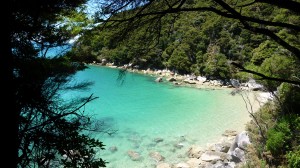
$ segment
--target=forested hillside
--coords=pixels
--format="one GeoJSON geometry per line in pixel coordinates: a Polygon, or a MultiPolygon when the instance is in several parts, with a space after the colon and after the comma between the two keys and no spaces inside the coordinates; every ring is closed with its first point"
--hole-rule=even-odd
{"type": "MultiPolygon", "coordinates": [[[[95,61],[99,62],[103,59],[113,63],[118,66],[130,63],[137,65],[143,69],[151,68],[156,69],[162,69],[166,68],[182,74],[192,73],[199,75],[216,78],[238,78],[247,80],[252,74],[238,74],[231,62],[236,62],[243,65],[249,69],[267,74],[272,74],[276,73],[277,77],[286,78],[297,75],[295,69],[299,66],[293,57],[290,57],[291,53],[267,37],[260,34],[255,34],[242,28],[236,20],[228,19],[213,13],[207,12],[191,12],[174,15],[169,15],[163,18],[159,24],[160,27],[151,27],[145,23],[133,32],[129,32],[125,35],[130,37],[120,43],[120,38],[124,37],[123,27],[127,25],[120,25],[112,27],[103,30],[103,25],[101,25],[82,36],[75,46],[72,53],[72,57],[76,60],[87,62],[95,61]],[[158,34],[153,35],[153,31],[159,31],[158,34]]],[[[267,5],[257,5],[248,10],[258,10],[262,17],[270,20],[279,21],[283,21],[287,20],[293,24],[299,25],[299,16],[291,15],[288,11],[283,9],[271,8],[267,5]]],[[[299,32],[285,29],[277,30],[278,35],[286,39],[297,47],[299,47],[299,32]]]]}
{"type": "MultiPolygon", "coordinates": [[[[247,125],[247,130],[251,136],[252,145],[247,150],[248,161],[246,167],[300,167],[300,95],[299,88],[300,66],[299,62],[300,38],[299,28],[300,22],[299,12],[295,10],[300,1],[289,1],[285,4],[266,1],[262,2],[258,1],[251,2],[213,1],[204,2],[178,0],[172,4],[167,1],[160,1],[156,3],[152,1],[148,1],[134,9],[113,13],[108,7],[104,14],[111,13],[110,19],[87,32],[76,42],[69,56],[72,60],[83,62],[100,62],[104,59],[118,66],[130,63],[142,69],[166,69],[183,74],[192,74],[205,76],[210,79],[214,78],[223,79],[235,78],[244,81],[254,78],[265,86],[275,96],[274,101],[268,103],[261,108],[259,112],[253,114],[253,121],[247,125]]],[[[102,21],[99,17],[94,22],[102,21]]]]}

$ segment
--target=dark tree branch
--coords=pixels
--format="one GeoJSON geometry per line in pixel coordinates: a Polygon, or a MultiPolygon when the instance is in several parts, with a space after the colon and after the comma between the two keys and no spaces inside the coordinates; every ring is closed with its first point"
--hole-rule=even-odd
{"type": "Polygon", "coordinates": [[[27,132],[28,131],[37,129],[38,127],[42,127],[52,122],[54,122],[59,119],[64,118],[62,117],[68,116],[72,114],[76,114],[77,111],[84,106],[89,102],[94,101],[92,100],[99,98],[97,97],[93,97],[93,95],[90,95],[85,102],[84,102],[79,106],[70,112],[57,115],[58,116],[51,117],[46,121],[45,121],[42,123],[33,127],[26,129],[28,130],[22,130],[27,132]]]}
{"type": "Polygon", "coordinates": [[[266,138],[264,134],[264,132],[260,124],[258,123],[260,123],[254,114],[255,113],[252,106],[251,102],[248,95],[247,97],[246,95],[246,98],[244,97],[242,93],[240,94],[242,97],[242,98],[246,105],[246,108],[248,112],[251,116],[253,118],[254,122],[257,126],[259,130],[259,132],[265,142],[266,138]],[[249,103],[250,108],[249,110],[248,105],[249,103]]]}
{"type": "Polygon", "coordinates": [[[268,36],[274,40],[276,42],[294,54],[295,54],[295,55],[300,61],[300,50],[297,48],[291,45],[282,39],[274,33],[267,29],[261,28],[253,27],[247,24],[244,24],[244,27],[249,30],[253,32],[263,34],[268,36]]]}
{"type": "Polygon", "coordinates": [[[233,16],[227,13],[223,12],[211,7],[201,7],[197,8],[170,8],[166,10],[161,11],[157,11],[153,12],[143,13],[136,15],[133,16],[125,19],[110,19],[105,22],[125,22],[133,20],[137,18],[140,18],[148,16],[157,15],[162,15],[178,13],[183,12],[198,12],[203,11],[201,12],[210,11],[219,14],[221,14],[227,17],[233,17],[233,16]]]}
{"type": "MultiPolygon", "coordinates": [[[[185,12],[203,12],[208,11],[213,12],[221,16],[228,18],[239,20],[244,27],[246,29],[255,33],[266,35],[292,53],[300,60],[300,49],[293,46],[281,38],[269,29],[263,27],[270,26],[274,26],[284,28],[292,29],[300,32],[300,26],[287,23],[269,21],[247,16],[244,16],[228,4],[222,0],[212,0],[216,3],[223,9],[218,9],[213,7],[209,7],[187,8],[183,7],[186,1],[184,0],[180,0],[176,1],[171,5],[167,2],[168,9],[155,11],[151,10],[147,11],[144,9],[135,15],[129,17],[124,19],[110,19],[106,21],[111,22],[132,22],[136,19],[140,19],[147,16],[160,15],[159,19],[167,14],[171,14],[185,12]],[[250,24],[253,23],[258,24],[262,27],[258,27],[250,24]],[[177,7],[173,6],[179,4],[177,7]]],[[[243,6],[248,6],[258,2],[264,3],[268,3],[268,4],[282,8],[288,9],[297,13],[299,13],[300,3],[288,0],[282,1],[284,0],[275,0],[277,1],[269,0],[256,0],[243,6]]],[[[239,65],[235,65],[243,71],[257,75],[263,78],[260,79],[291,83],[292,84],[300,85],[300,82],[291,80],[270,77],[260,73],[245,69],[245,68],[239,65]]],[[[148,8],[151,8],[150,4],[148,8]]]]}
{"type": "MultiPolygon", "coordinates": [[[[181,0],[178,0],[174,2],[171,6],[171,8],[172,8],[180,2],[181,2],[183,1],[181,0]]],[[[186,0],[183,0],[184,2],[186,0]]]]}
{"type": "Polygon", "coordinates": [[[260,2],[269,4],[274,5],[278,7],[288,9],[296,13],[300,14],[300,3],[295,1],[289,0],[256,0],[256,2],[260,2]]]}
{"type": "Polygon", "coordinates": [[[259,80],[268,80],[282,82],[288,83],[300,86],[300,81],[289,80],[287,79],[278,78],[267,76],[258,72],[257,72],[250,70],[247,69],[242,66],[242,65],[232,62],[231,64],[240,69],[240,71],[250,73],[258,76],[262,78],[258,79],[259,80]]]}
{"type": "MultiPolygon", "coordinates": [[[[232,8],[226,3],[221,0],[213,0],[220,5],[226,10],[230,13],[220,12],[222,11],[215,9],[217,8],[209,7],[189,8],[182,8],[182,7],[186,2],[186,0],[179,0],[175,2],[171,5],[167,0],[165,0],[166,4],[168,7],[168,9],[154,12],[147,12],[142,14],[142,10],[143,12],[147,7],[151,8],[150,4],[153,4],[153,0],[143,6],[141,10],[133,16],[124,20],[124,21],[128,20],[132,20],[134,18],[138,18],[149,15],[163,14],[172,13],[177,13],[183,11],[205,11],[205,10],[214,12],[221,15],[229,18],[240,19],[247,21],[250,21],[256,23],[263,24],[271,26],[276,26],[290,28],[295,30],[300,31],[300,27],[296,25],[286,23],[276,22],[267,21],[255,18],[244,16],[241,15],[232,8]],[[174,8],[174,6],[178,4],[179,2],[178,6],[174,8]]],[[[260,0],[265,1],[271,4],[275,5],[272,1],[264,0],[260,0]]],[[[252,4],[256,2],[261,2],[259,0],[245,5],[249,5],[252,4]]],[[[129,5],[127,2],[126,4],[122,6],[123,9],[125,5],[126,6],[129,5]]],[[[119,20],[109,20],[112,21],[121,21],[119,20]]],[[[299,3],[293,2],[294,3],[295,3],[299,5],[299,3]]],[[[292,1],[288,1],[289,4],[292,1]]]]}
{"type": "Polygon", "coordinates": [[[222,3],[222,7],[230,12],[231,13],[224,12],[212,7],[208,7],[188,8],[171,8],[161,11],[150,12],[142,13],[142,10],[135,15],[131,17],[124,19],[110,19],[106,21],[109,22],[113,22],[111,21],[120,22],[124,22],[138,18],[141,18],[146,16],[155,15],[162,15],[174,13],[187,12],[199,12],[210,11],[225,17],[234,19],[238,19],[241,21],[249,21],[255,23],[262,24],[270,26],[275,26],[287,28],[297,30],[295,31],[300,31],[300,26],[295,25],[287,23],[277,22],[268,21],[255,18],[246,16],[243,16],[225,3],[222,3]]]}
{"type": "Polygon", "coordinates": [[[169,8],[171,8],[171,6],[169,2],[167,1],[169,0],[164,0],[169,8]]]}
{"type": "Polygon", "coordinates": [[[252,2],[246,4],[236,6],[238,7],[246,7],[252,5],[256,3],[256,1],[252,1],[254,2],[252,2]]]}
{"type": "Polygon", "coordinates": [[[187,0],[181,0],[181,2],[176,8],[178,9],[182,7],[186,1],[187,0]]]}
{"type": "Polygon", "coordinates": [[[294,29],[298,31],[300,31],[300,27],[298,26],[293,25],[285,23],[266,21],[254,18],[243,16],[221,0],[216,0],[220,5],[230,13],[227,13],[211,7],[187,8],[173,8],[162,11],[143,13],[138,14],[126,19],[116,20],[110,20],[108,21],[121,22],[133,21],[137,18],[141,18],[146,16],[157,15],[164,15],[170,13],[190,12],[192,11],[196,12],[196,11],[200,12],[201,11],[210,11],[225,17],[230,18],[237,19],[243,24],[245,28],[251,31],[256,33],[260,33],[268,36],[287,49],[291,52],[294,53],[297,58],[300,59],[300,50],[297,48],[289,44],[274,33],[268,29],[252,27],[246,21],[273,26],[285,27],[294,29]]]}
{"type": "Polygon", "coordinates": [[[149,2],[149,3],[144,5],[141,9],[141,10],[138,11],[136,15],[138,15],[144,11],[147,7],[151,5],[153,1],[149,2]]]}
{"type": "Polygon", "coordinates": [[[226,10],[236,17],[244,26],[247,29],[253,32],[263,34],[268,36],[274,40],[279,44],[283,46],[283,47],[287,49],[294,54],[299,60],[300,58],[300,51],[298,48],[294,47],[286,42],[282,39],[279,37],[274,33],[267,29],[253,27],[249,25],[246,21],[249,21],[243,18],[245,17],[240,16],[242,15],[236,11],[232,8],[226,3],[221,0],[215,0],[215,2],[216,2],[226,10]]]}

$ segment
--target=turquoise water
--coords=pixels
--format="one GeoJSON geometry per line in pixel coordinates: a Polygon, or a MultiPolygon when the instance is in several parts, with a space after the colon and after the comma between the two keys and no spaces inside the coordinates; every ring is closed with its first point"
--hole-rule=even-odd
{"type": "Polygon", "coordinates": [[[117,130],[113,135],[99,133],[93,135],[101,140],[106,146],[106,150],[100,152],[100,156],[105,160],[109,162],[107,167],[112,168],[122,168],[126,167],[133,168],[155,167],[157,162],[149,156],[149,152],[158,152],[165,157],[165,162],[172,163],[177,163],[188,160],[186,153],[190,146],[194,144],[203,147],[218,140],[223,132],[227,129],[240,131],[244,129],[244,125],[249,119],[245,104],[240,96],[232,96],[229,89],[219,89],[213,90],[174,86],[168,82],[156,83],[154,77],[127,72],[123,78],[119,79],[119,70],[105,67],[90,66],[90,68],[77,74],[76,78],[80,81],[94,81],[94,84],[88,92],[79,93],[82,95],[88,95],[92,93],[100,98],[93,101],[86,106],[86,110],[95,116],[94,117],[103,121],[104,129],[117,130]],[[141,157],[138,161],[132,161],[128,155],[129,150],[138,152],[141,157]],[[110,147],[115,147],[116,151],[111,151],[110,147]],[[154,140],[160,138],[160,143],[154,140]]]}

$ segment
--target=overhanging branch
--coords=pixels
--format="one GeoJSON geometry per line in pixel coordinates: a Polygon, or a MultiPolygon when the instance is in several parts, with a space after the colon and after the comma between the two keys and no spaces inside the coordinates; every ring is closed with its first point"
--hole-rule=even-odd
{"type": "Polygon", "coordinates": [[[278,78],[267,76],[261,73],[250,70],[249,70],[245,68],[241,65],[234,62],[230,63],[241,70],[239,71],[250,73],[258,76],[261,77],[259,80],[269,80],[273,81],[282,82],[288,83],[300,86],[300,81],[295,81],[286,79],[278,78]]]}
{"type": "Polygon", "coordinates": [[[288,9],[296,13],[300,14],[300,3],[295,1],[289,0],[256,0],[256,2],[260,2],[276,6],[282,8],[288,9]]]}
{"type": "Polygon", "coordinates": [[[76,112],[84,106],[89,102],[90,102],[98,98],[99,97],[93,97],[93,95],[90,95],[82,104],[71,111],[67,113],[59,114],[57,116],[49,117],[49,119],[40,124],[27,129],[28,130],[23,130],[23,132],[25,132],[36,129],[37,128],[42,127],[48,124],[56,121],[57,120],[70,115],[74,114],[76,115],[77,113],[76,112]]]}
{"type": "Polygon", "coordinates": [[[243,24],[245,28],[253,32],[269,36],[270,38],[274,40],[288,50],[294,54],[300,61],[300,50],[297,48],[291,45],[282,39],[274,33],[271,31],[267,29],[254,27],[251,26],[246,22],[250,20],[248,20],[234,9],[222,0],[213,0],[217,3],[223,8],[226,10],[243,24]]]}

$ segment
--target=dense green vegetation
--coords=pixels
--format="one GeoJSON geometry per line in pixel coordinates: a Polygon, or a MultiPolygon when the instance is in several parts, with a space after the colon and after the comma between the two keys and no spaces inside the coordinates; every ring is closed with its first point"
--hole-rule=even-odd
{"type": "Polygon", "coordinates": [[[247,125],[247,129],[251,136],[253,144],[251,146],[248,154],[249,160],[248,164],[251,168],[251,166],[259,165],[265,162],[265,167],[280,167],[278,166],[296,168],[300,166],[299,164],[300,126],[299,104],[300,96],[300,90],[298,86],[293,86],[289,84],[282,84],[279,89],[278,97],[275,101],[265,104],[259,111],[255,113],[256,122],[253,121],[247,125]],[[260,126],[259,128],[257,124],[260,126]]]}
{"type": "MultiPolygon", "coordinates": [[[[276,74],[276,77],[287,78],[298,75],[290,66],[297,68],[297,59],[290,57],[291,53],[267,37],[260,34],[255,34],[245,29],[235,20],[225,18],[213,13],[207,12],[191,12],[181,14],[176,16],[168,15],[161,19],[161,24],[159,37],[151,34],[149,25],[145,24],[134,31],[126,35],[131,37],[120,42],[119,38],[123,36],[123,27],[127,27],[125,23],[121,23],[115,27],[110,27],[106,29],[101,25],[82,36],[73,49],[72,54],[73,59],[80,61],[90,62],[94,61],[101,62],[102,58],[119,66],[130,63],[137,65],[143,69],[151,68],[156,69],[160,69],[167,68],[182,74],[191,73],[216,78],[238,78],[247,80],[252,74],[239,74],[229,62],[237,62],[243,64],[247,68],[266,74],[276,74]]],[[[284,17],[287,12],[276,8],[268,8],[268,5],[257,5],[254,9],[260,11],[264,18],[284,19],[293,18],[293,24],[298,24],[297,16],[291,15],[284,17]]],[[[287,34],[285,29],[281,30],[277,30],[279,35],[283,36],[294,44],[298,46],[299,38],[299,33],[295,31],[287,34]]],[[[274,90],[278,85],[278,81],[273,87],[274,90]]]]}
{"type": "Polygon", "coordinates": [[[3,95],[2,110],[6,120],[4,130],[10,130],[5,133],[5,140],[4,144],[13,144],[4,148],[8,151],[3,155],[8,156],[5,165],[8,167],[70,167],[74,168],[79,167],[98,167],[105,166],[106,162],[101,158],[97,157],[97,153],[104,149],[104,144],[97,139],[89,137],[85,132],[95,131],[99,131],[100,124],[95,121],[92,117],[88,116],[84,110],[85,105],[97,97],[91,96],[85,97],[78,97],[78,99],[68,100],[63,99],[62,95],[70,91],[85,90],[93,83],[88,82],[84,83],[72,83],[72,78],[75,73],[86,68],[84,65],[72,62],[66,57],[58,56],[48,57],[47,52],[50,48],[66,45],[71,38],[83,32],[87,24],[84,9],[85,0],[50,0],[46,1],[34,0],[15,0],[9,2],[7,16],[8,21],[4,33],[6,35],[3,39],[6,45],[2,47],[1,51],[5,51],[1,54],[1,78],[4,90],[3,95]]]}
{"type": "MultiPolygon", "coordinates": [[[[137,65],[142,68],[162,69],[166,68],[182,74],[191,73],[208,77],[223,79],[236,78],[242,81],[246,81],[253,78],[263,84],[268,91],[274,93],[274,100],[265,104],[258,112],[254,113],[252,122],[247,125],[247,130],[250,134],[252,143],[247,150],[247,167],[290,167],[295,168],[300,166],[300,114],[299,110],[300,104],[300,66],[300,54],[300,18],[298,9],[300,1],[246,1],[242,2],[229,0],[225,1],[218,0],[206,1],[181,0],[177,1],[170,1],[130,1],[122,3],[124,1],[107,1],[107,5],[102,12],[107,15],[111,13],[111,17],[97,27],[80,37],[69,55],[71,59],[83,62],[90,62],[95,61],[100,62],[104,59],[119,66],[130,63],[137,65]],[[131,10],[125,9],[128,4],[137,6],[131,10]]],[[[96,21],[103,21],[100,15],[96,21]]]]}
{"type": "Polygon", "coordinates": [[[8,24],[2,33],[5,43],[1,52],[1,77],[5,89],[3,105],[8,120],[12,119],[16,122],[8,122],[13,130],[7,134],[14,134],[10,140],[14,145],[13,153],[9,159],[15,158],[14,167],[56,167],[60,165],[67,167],[103,167],[106,162],[100,158],[96,158],[96,153],[103,150],[104,144],[81,133],[85,131],[98,131],[91,117],[86,116],[82,108],[96,97],[91,96],[68,102],[62,101],[60,93],[71,90],[86,89],[89,83],[74,85],[68,83],[76,72],[85,68],[80,62],[100,61],[104,59],[117,65],[132,64],[144,69],[148,68],[169,69],[182,74],[191,73],[208,77],[225,79],[236,78],[245,81],[252,77],[260,82],[270,91],[274,93],[275,99],[262,107],[259,112],[253,114],[254,119],[247,127],[253,143],[248,147],[248,167],[289,167],[296,168],[300,166],[300,89],[300,63],[300,21],[299,14],[300,4],[299,0],[272,1],[264,0],[249,1],[217,0],[167,0],[163,1],[133,0],[122,1],[116,0],[99,1],[103,7],[96,13],[94,21],[101,23],[91,30],[85,28],[90,23],[81,7],[85,0],[28,1],[15,0],[9,2],[7,16],[8,24]],[[65,45],[69,39],[81,35],[71,51],[64,57],[47,58],[46,53],[50,48],[65,45]]]}

